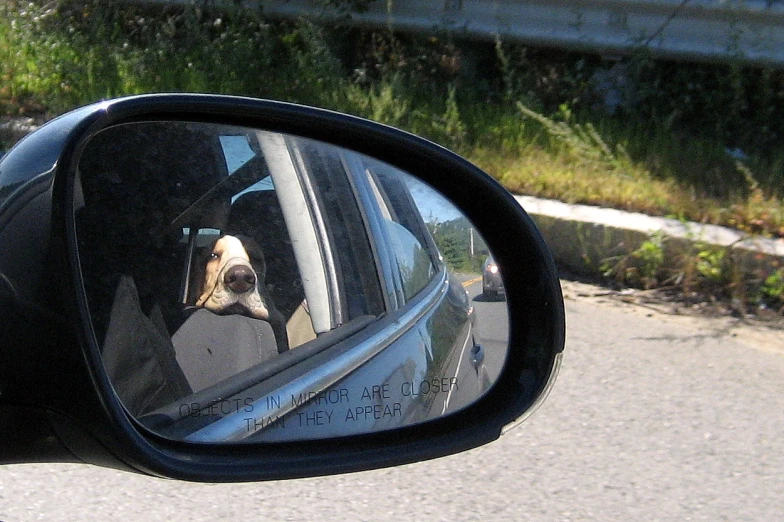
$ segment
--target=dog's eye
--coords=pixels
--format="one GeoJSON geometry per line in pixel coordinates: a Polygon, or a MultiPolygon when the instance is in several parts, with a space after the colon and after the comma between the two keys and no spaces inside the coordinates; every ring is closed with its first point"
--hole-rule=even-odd
{"type": "Polygon", "coordinates": [[[209,254],[209,258],[210,260],[217,259],[220,257],[219,254],[215,253],[216,252],[212,252],[209,254]]]}

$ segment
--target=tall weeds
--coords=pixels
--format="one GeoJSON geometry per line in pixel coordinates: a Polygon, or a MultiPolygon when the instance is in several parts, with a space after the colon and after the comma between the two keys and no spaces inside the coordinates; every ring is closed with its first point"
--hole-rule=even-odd
{"type": "MultiPolygon", "coordinates": [[[[104,98],[145,92],[188,91],[228,93],[292,101],[340,110],[410,130],[466,154],[513,190],[563,200],[611,206],[729,226],[772,236],[784,236],[784,117],[784,71],[745,68],[740,65],[690,65],[656,62],[642,54],[615,64],[584,54],[535,49],[498,40],[484,47],[477,43],[463,44],[440,32],[420,37],[318,24],[304,20],[283,22],[267,20],[259,10],[221,9],[210,1],[167,8],[135,6],[103,0],[8,0],[0,4],[0,109],[6,114],[35,114],[43,118],[104,98]],[[742,168],[754,173],[752,184],[742,168]],[[733,156],[742,158],[740,170],[733,156]]],[[[329,0],[347,11],[362,7],[366,0],[329,0]]]]}

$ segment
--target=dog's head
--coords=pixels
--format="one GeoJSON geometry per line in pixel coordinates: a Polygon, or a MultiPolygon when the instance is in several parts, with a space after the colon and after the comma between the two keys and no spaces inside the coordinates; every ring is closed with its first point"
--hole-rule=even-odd
{"type": "Polygon", "coordinates": [[[196,261],[194,284],[199,296],[195,304],[218,314],[238,314],[258,319],[269,320],[270,315],[267,294],[264,284],[266,267],[262,250],[256,242],[249,238],[241,236],[225,235],[219,238],[198,257],[196,261]]]}

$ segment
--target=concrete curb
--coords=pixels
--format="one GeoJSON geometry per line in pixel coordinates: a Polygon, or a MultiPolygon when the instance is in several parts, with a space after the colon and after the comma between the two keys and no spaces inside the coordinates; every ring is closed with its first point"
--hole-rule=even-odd
{"type": "Polygon", "coordinates": [[[585,205],[572,205],[557,201],[524,196],[514,197],[535,221],[559,265],[579,274],[596,275],[607,261],[631,255],[655,234],[662,234],[664,254],[663,269],[678,269],[690,255],[692,259],[700,252],[723,250],[727,259],[731,259],[735,267],[740,270],[745,280],[762,282],[768,276],[778,270],[784,270],[784,241],[762,238],[724,227],[687,222],[585,205]]]}

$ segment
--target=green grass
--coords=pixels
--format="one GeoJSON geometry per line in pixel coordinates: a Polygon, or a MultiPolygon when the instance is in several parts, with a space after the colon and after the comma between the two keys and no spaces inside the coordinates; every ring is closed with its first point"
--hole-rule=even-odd
{"type": "Polygon", "coordinates": [[[497,178],[511,191],[576,203],[605,206],[698,222],[721,225],[770,236],[784,237],[784,208],[779,187],[784,186],[779,160],[766,163],[752,159],[746,164],[733,159],[716,143],[697,138],[689,139],[658,129],[645,133],[641,131],[639,124],[625,125],[610,121],[579,124],[554,121],[539,114],[537,118],[521,113],[520,121],[508,121],[499,127],[489,129],[484,138],[462,150],[466,155],[497,178]],[[759,168],[767,184],[760,183],[750,164],[759,168]],[[539,135],[531,134],[538,128],[539,135]],[[572,132],[564,136],[565,129],[572,132]]]}
{"type": "MultiPolygon", "coordinates": [[[[209,11],[197,6],[166,9],[114,7],[109,2],[65,0],[37,3],[10,0],[0,5],[0,113],[45,119],[75,107],[106,98],[148,92],[208,92],[254,96],[302,103],[354,114],[411,131],[459,152],[491,174],[512,192],[727,226],[773,237],[784,237],[784,149],[779,138],[784,132],[779,114],[784,106],[784,73],[703,67],[681,67],[630,60],[628,76],[641,82],[644,102],[613,115],[594,110],[584,97],[590,90],[590,70],[605,70],[602,62],[580,56],[545,53],[495,43],[496,68],[467,78],[460,73],[460,46],[441,36],[406,40],[384,32],[358,34],[341,27],[325,28],[306,21],[271,23],[251,11],[209,11]],[[739,160],[727,152],[739,144],[750,151],[739,160]]],[[[661,284],[671,276],[656,274],[657,244],[653,239],[646,248],[616,262],[613,277],[645,286],[661,284]]],[[[688,263],[689,281],[724,277],[724,288],[742,286],[723,272],[717,256],[706,250],[688,263]]],[[[784,269],[763,276],[749,301],[784,304],[784,269]]]]}
{"type": "MultiPolygon", "coordinates": [[[[229,93],[272,98],[326,107],[358,115],[412,131],[459,151],[497,178],[512,192],[723,225],[770,236],[784,236],[784,147],[778,146],[739,162],[730,157],[719,139],[697,135],[673,124],[674,118],[620,118],[584,110],[573,110],[566,101],[551,115],[524,100],[531,97],[521,86],[539,65],[496,46],[501,67],[500,95],[480,91],[452,75],[449,82],[420,72],[438,61],[443,62],[449,46],[433,50],[431,43],[419,44],[416,57],[391,37],[374,37],[368,78],[361,80],[337,56],[336,32],[304,21],[274,25],[249,12],[208,13],[198,7],[152,11],[127,8],[115,9],[96,1],[33,4],[11,0],[0,7],[0,107],[7,114],[54,114],[101,99],[129,94],[176,91],[229,93]]],[[[561,63],[561,84],[584,90],[585,79],[561,63]]]]}
{"type": "MultiPolygon", "coordinates": [[[[198,7],[157,10],[106,7],[102,2],[61,1],[38,4],[11,0],[0,9],[0,109],[7,114],[54,114],[104,98],[146,92],[182,91],[231,93],[291,101],[336,109],[406,129],[457,150],[497,178],[512,192],[723,225],[770,236],[784,236],[784,146],[772,146],[739,162],[729,156],[720,134],[733,126],[729,115],[715,121],[716,133],[694,133],[695,126],[676,125],[677,116],[620,118],[585,109],[573,95],[586,90],[585,66],[562,60],[544,71],[552,77],[557,71],[557,82],[543,83],[537,71],[548,63],[496,44],[501,73],[482,89],[442,70],[455,46],[442,45],[435,36],[412,50],[390,36],[373,36],[358,69],[352,71],[339,56],[344,33],[302,21],[272,24],[248,11],[208,12],[198,7]],[[558,101],[558,110],[546,112],[548,96],[558,101]]],[[[718,102],[740,107],[738,86],[744,78],[733,68],[731,90],[716,96],[718,102]]],[[[772,111],[773,102],[758,112],[772,111]]]]}

